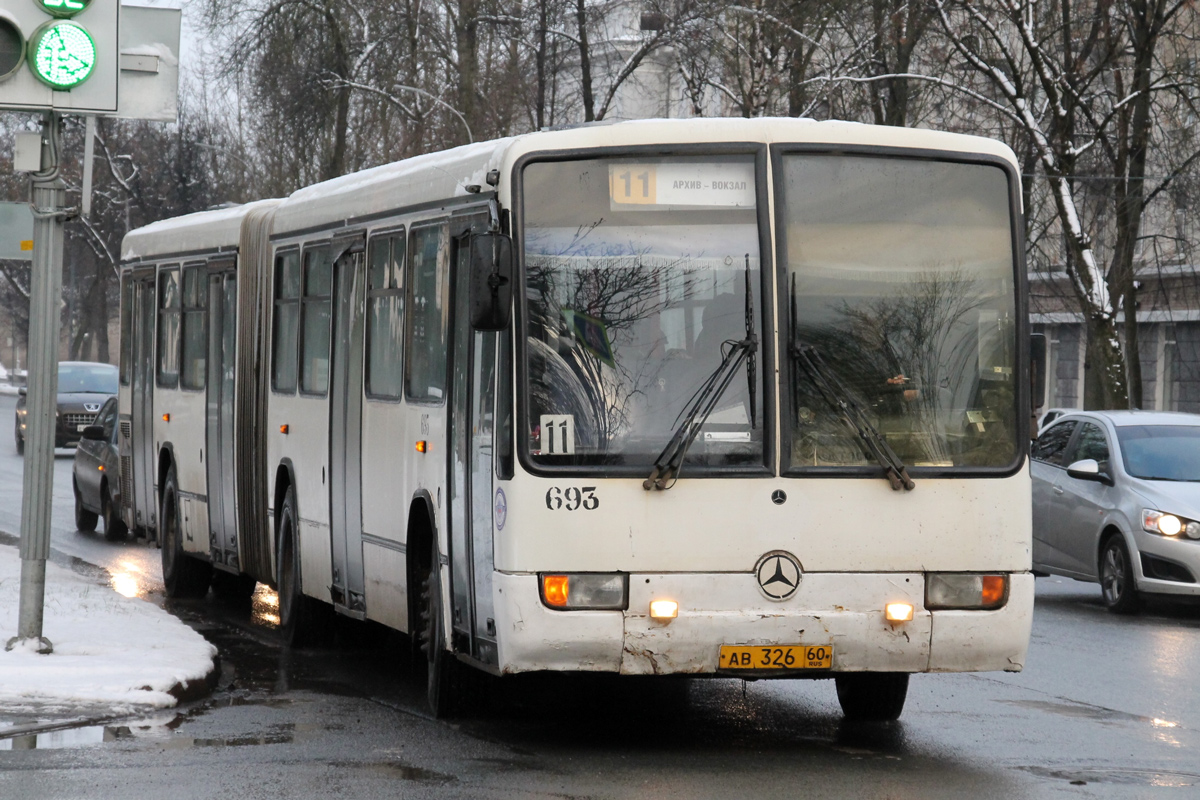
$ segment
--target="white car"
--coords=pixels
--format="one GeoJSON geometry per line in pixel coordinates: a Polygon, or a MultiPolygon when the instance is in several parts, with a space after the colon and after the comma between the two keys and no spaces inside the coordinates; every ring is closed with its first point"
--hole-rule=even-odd
{"type": "Polygon", "coordinates": [[[1141,594],[1200,597],[1200,415],[1162,412],[1126,411],[1067,412],[1044,428],[1031,450],[1031,471],[1033,483],[1033,570],[1100,583],[1105,605],[1116,613],[1135,613],[1141,594]]]}

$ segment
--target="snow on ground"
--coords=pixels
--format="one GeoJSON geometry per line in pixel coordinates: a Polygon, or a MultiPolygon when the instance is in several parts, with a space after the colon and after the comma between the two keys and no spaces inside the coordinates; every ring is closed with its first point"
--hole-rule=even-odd
{"type": "MultiPolygon", "coordinates": [[[[21,646],[7,653],[0,646],[0,714],[60,713],[82,708],[102,708],[113,714],[144,712],[150,708],[175,706],[177,700],[168,691],[184,682],[201,680],[214,669],[216,648],[174,616],[143,600],[126,597],[58,565],[47,562],[43,633],[53,644],[53,654],[42,655],[21,646]]],[[[0,643],[7,641],[17,631],[20,588],[20,556],[16,547],[0,545],[0,643]]]]}

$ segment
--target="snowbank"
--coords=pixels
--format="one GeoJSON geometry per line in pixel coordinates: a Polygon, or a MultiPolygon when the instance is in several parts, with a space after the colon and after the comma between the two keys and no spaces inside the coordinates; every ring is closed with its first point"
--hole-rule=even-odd
{"type": "MultiPolygon", "coordinates": [[[[217,648],[172,615],[145,601],[129,598],[54,564],[47,564],[43,633],[53,644],[53,653],[45,656],[19,646],[9,653],[0,648],[0,707],[6,712],[54,713],[81,707],[105,707],[115,714],[144,711],[149,708],[174,706],[178,700],[170,692],[190,682],[203,680],[214,668],[217,648]]],[[[17,548],[0,545],[0,643],[8,640],[17,631],[20,583],[20,560],[17,548]]]]}

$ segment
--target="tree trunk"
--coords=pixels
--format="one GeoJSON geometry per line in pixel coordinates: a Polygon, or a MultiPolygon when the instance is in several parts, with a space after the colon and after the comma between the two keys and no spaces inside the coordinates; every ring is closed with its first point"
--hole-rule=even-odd
{"type": "Polygon", "coordinates": [[[595,112],[590,55],[590,50],[587,33],[587,20],[585,0],[576,0],[576,17],[578,28],[582,100],[583,101],[585,121],[590,122],[595,120],[595,112]]]}
{"type": "Polygon", "coordinates": [[[547,36],[547,6],[548,0],[538,0],[538,16],[537,45],[535,54],[536,72],[536,127],[539,131],[546,126],[546,58],[547,36]]]}
{"type": "Polygon", "coordinates": [[[1083,408],[1088,409],[1123,409],[1129,406],[1128,395],[1126,391],[1124,362],[1116,322],[1112,317],[1101,314],[1089,314],[1085,318],[1087,335],[1084,370],[1083,408]]]}
{"type": "MultiPolygon", "coordinates": [[[[477,112],[476,94],[478,79],[478,0],[460,0],[458,6],[458,14],[455,32],[458,64],[458,74],[459,82],[457,96],[458,110],[466,120],[472,131],[482,131],[477,112]]],[[[465,129],[461,135],[466,136],[465,129]]]]}

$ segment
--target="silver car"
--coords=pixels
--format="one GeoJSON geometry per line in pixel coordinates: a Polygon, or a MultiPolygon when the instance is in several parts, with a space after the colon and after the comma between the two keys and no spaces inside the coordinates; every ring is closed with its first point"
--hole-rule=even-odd
{"type": "Polygon", "coordinates": [[[1200,597],[1200,415],[1141,411],[1068,412],[1042,431],[1031,449],[1031,470],[1033,482],[1033,570],[1100,583],[1105,605],[1116,613],[1136,613],[1142,593],[1200,597]]]}

